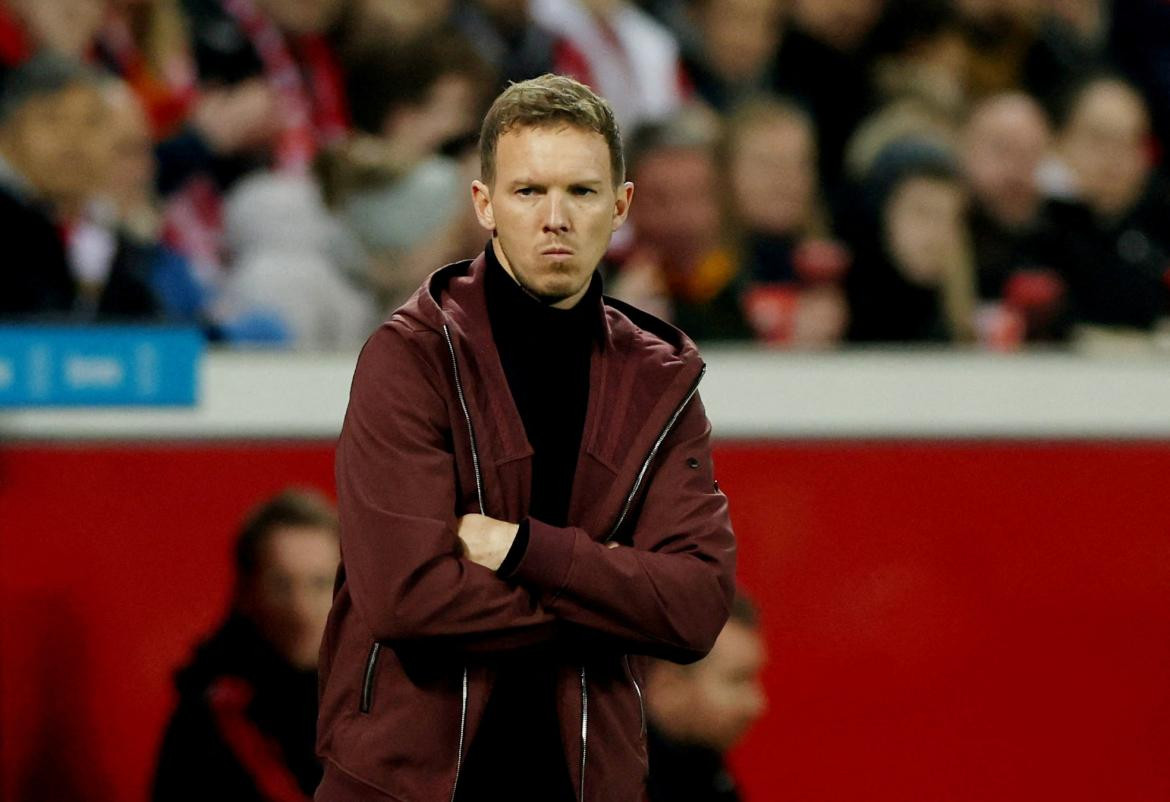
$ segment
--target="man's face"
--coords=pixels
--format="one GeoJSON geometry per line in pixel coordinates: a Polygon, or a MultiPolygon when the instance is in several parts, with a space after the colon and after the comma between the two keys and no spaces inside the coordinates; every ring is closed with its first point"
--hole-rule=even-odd
{"type": "Polygon", "coordinates": [[[1123,214],[1138,200],[1148,178],[1151,161],[1148,149],[1149,119],[1143,100],[1125,85],[1103,81],[1087,90],[1080,98],[1061,137],[1060,149],[1078,184],[1085,202],[1101,215],[1108,217],[1123,214]]]}
{"type": "Polygon", "coordinates": [[[492,231],[496,252],[506,270],[531,294],[559,308],[571,308],[582,298],[614,232],[626,219],[634,187],[630,182],[614,187],[608,147],[602,134],[567,125],[515,128],[501,135],[497,141],[494,179],[490,187],[479,181],[472,182],[473,201],[480,226],[492,231]]]}
{"type": "Polygon", "coordinates": [[[717,201],[719,188],[718,171],[713,153],[706,147],[671,147],[647,153],[639,160],[637,175],[640,201],[634,221],[638,241],[652,248],[665,257],[671,268],[688,269],[706,252],[717,245],[720,232],[720,209],[717,201]]]}
{"type": "Polygon", "coordinates": [[[964,139],[964,170],[973,193],[991,216],[1002,224],[1014,227],[1028,224],[1035,216],[1043,199],[1037,178],[1041,163],[1047,154],[1050,143],[1049,129],[1043,113],[1034,101],[1022,96],[1007,96],[990,102],[975,113],[968,124],[964,139]]]}
{"type": "Polygon", "coordinates": [[[746,126],[732,145],[730,172],[732,187],[739,214],[748,228],[757,232],[773,234],[792,234],[807,224],[811,215],[817,180],[815,143],[810,128],[795,118],[779,118],[764,120],[746,126]]]}
{"type": "Polygon", "coordinates": [[[952,181],[926,177],[913,177],[906,180],[894,191],[885,209],[885,223],[887,246],[900,272],[910,281],[921,286],[938,286],[949,266],[960,251],[964,240],[963,222],[967,199],[961,186],[952,181]]]}
{"type": "Polygon", "coordinates": [[[766,707],[766,698],[760,678],[765,656],[762,639],[754,627],[732,620],[725,626],[707,657],[690,667],[667,666],[662,668],[674,675],[667,683],[651,687],[650,693],[663,692],[672,695],[670,716],[675,721],[658,721],[668,734],[721,751],[729,749],[763,713],[766,707]]]}
{"type": "Polygon", "coordinates": [[[780,40],[784,6],[779,0],[707,0],[699,13],[699,22],[702,32],[707,60],[724,79],[731,81],[749,81],[758,78],[776,51],[780,40]]]}
{"type": "Polygon", "coordinates": [[[98,89],[80,85],[53,94],[34,98],[14,113],[0,131],[4,155],[42,197],[54,203],[75,204],[82,201],[94,191],[105,170],[99,145],[105,142],[93,133],[104,129],[107,108],[98,89]]]}
{"type": "Polygon", "coordinates": [[[257,624],[265,638],[291,663],[299,668],[310,669],[316,667],[320,645],[332,600],[332,590],[339,559],[338,539],[330,529],[311,526],[280,527],[264,538],[259,548],[257,572],[245,592],[242,604],[246,613],[257,624]]]}

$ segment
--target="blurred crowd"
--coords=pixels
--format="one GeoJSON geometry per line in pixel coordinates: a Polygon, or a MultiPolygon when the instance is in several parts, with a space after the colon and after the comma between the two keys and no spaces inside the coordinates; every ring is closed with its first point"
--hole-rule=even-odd
{"type": "Polygon", "coordinates": [[[1160,168],[1170,135],[1170,3],[1158,0],[447,0],[0,0],[0,317],[6,320],[175,322],[198,325],[213,342],[312,349],[353,348],[436,267],[480,252],[489,235],[475,223],[467,187],[478,174],[477,131],[487,105],[505,83],[555,71],[583,80],[611,101],[622,128],[635,195],[630,222],[616,237],[604,264],[607,292],[666,318],[700,341],[753,341],[790,348],[831,348],[865,342],[950,343],[1000,350],[1104,336],[1158,342],[1170,313],[1170,189],[1160,168]]]}

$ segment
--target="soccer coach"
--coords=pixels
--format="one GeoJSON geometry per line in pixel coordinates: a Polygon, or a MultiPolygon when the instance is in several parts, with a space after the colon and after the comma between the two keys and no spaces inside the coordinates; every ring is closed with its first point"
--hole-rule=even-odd
{"type": "Polygon", "coordinates": [[[481,802],[641,802],[646,789],[646,722],[640,682],[643,655],[692,662],[708,652],[729,615],[736,551],[726,502],[713,477],[708,422],[697,391],[705,369],[693,342],[672,326],[602,295],[597,265],[629,211],[634,186],[626,181],[620,137],[610,105],[575,80],[547,75],[509,86],[493,103],[481,130],[481,179],[470,188],[477,217],[492,239],[478,258],[442,267],[371,336],[359,358],[335,461],[343,558],[321,653],[318,748],[326,767],[316,801],[481,802]]]}

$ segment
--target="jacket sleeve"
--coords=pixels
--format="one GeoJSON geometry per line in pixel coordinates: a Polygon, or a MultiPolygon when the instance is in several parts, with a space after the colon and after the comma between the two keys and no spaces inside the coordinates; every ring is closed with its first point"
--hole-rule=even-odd
{"type": "Polygon", "coordinates": [[[633,532],[632,547],[609,548],[578,527],[557,528],[529,518],[529,543],[509,578],[537,591],[543,607],[565,621],[626,643],[629,647],[682,663],[697,660],[709,651],[727,619],[734,590],[735,546],[725,497],[715,486],[710,448],[710,426],[697,394],[662,447],[633,532]]]}
{"type": "Polygon", "coordinates": [[[551,638],[556,618],[539,607],[528,590],[501,581],[493,572],[464,558],[456,529],[456,471],[450,423],[436,368],[426,363],[400,322],[394,321],[380,328],[366,344],[358,360],[336,457],[336,477],[344,570],[355,607],[376,639],[391,641],[427,640],[435,644],[477,650],[505,649],[551,638]]]}

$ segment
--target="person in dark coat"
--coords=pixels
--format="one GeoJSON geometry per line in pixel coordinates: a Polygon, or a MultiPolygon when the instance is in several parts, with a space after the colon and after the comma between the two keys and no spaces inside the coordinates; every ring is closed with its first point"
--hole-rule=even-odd
{"type": "Polygon", "coordinates": [[[103,138],[94,134],[107,124],[109,109],[102,94],[99,76],[75,61],[44,52],[8,72],[0,96],[0,241],[4,241],[5,257],[0,264],[0,318],[76,322],[104,320],[153,319],[160,310],[146,273],[128,253],[116,234],[92,223],[88,208],[104,175],[103,138]]]}
{"type": "Polygon", "coordinates": [[[734,777],[726,765],[725,754],[763,713],[767,703],[760,676],[765,657],[764,644],[759,631],[756,610],[747,598],[739,594],[733,603],[731,615],[711,652],[702,660],[686,667],[658,661],[648,671],[645,688],[649,736],[648,802],[740,802],[734,777]]]}
{"type": "Polygon", "coordinates": [[[159,802],[226,800],[233,802],[306,802],[321,779],[321,767],[313,751],[317,708],[317,655],[338,559],[337,522],[333,508],[317,495],[288,489],[258,507],[243,526],[236,548],[237,587],[225,621],[196,649],[192,660],[175,675],[180,700],[164,735],[154,780],[153,799],[159,802]]]}

